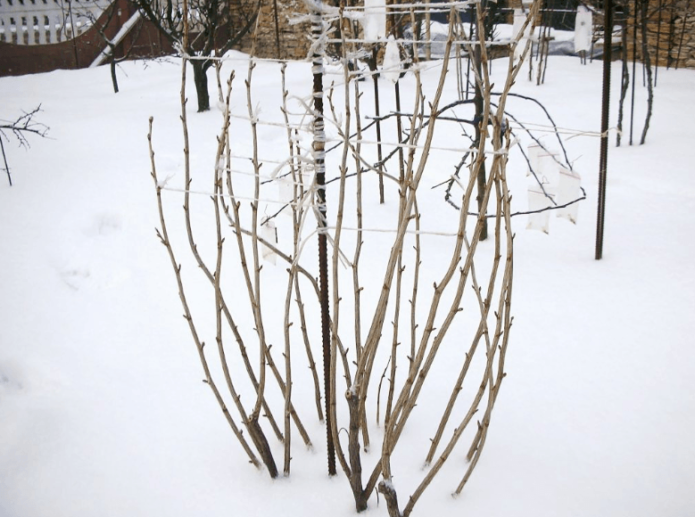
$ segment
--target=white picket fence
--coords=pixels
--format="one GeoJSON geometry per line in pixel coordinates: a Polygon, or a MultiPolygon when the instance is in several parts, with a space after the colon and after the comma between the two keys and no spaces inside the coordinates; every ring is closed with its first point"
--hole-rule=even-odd
{"type": "Polygon", "coordinates": [[[0,0],[0,41],[21,45],[38,45],[56,43],[72,39],[86,31],[92,24],[92,19],[96,19],[111,4],[110,0],[0,0]]]}

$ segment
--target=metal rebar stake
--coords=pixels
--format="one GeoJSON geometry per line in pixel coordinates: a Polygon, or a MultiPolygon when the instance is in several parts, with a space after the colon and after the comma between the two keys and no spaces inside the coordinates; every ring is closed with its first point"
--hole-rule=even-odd
{"type": "Polygon", "coordinates": [[[598,260],[602,259],[605,216],[606,185],[607,169],[608,137],[610,94],[610,80],[612,57],[613,0],[607,0],[605,4],[604,39],[603,74],[603,85],[601,131],[600,161],[599,170],[599,181],[596,248],[595,253],[595,259],[598,260]]]}
{"type": "Polygon", "coordinates": [[[312,25],[312,33],[315,43],[312,63],[313,85],[313,153],[316,181],[318,212],[318,231],[319,277],[323,358],[325,418],[326,418],[328,474],[332,476],[336,474],[335,450],[332,431],[333,425],[330,404],[332,398],[331,387],[331,339],[328,282],[327,245],[327,218],[325,172],[325,142],[326,142],[323,99],[323,62],[325,50],[323,22],[320,10],[322,2],[318,1],[311,15],[312,25]]]}

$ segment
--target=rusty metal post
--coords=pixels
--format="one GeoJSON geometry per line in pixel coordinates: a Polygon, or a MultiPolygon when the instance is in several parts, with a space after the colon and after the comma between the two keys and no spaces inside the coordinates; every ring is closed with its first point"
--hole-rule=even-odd
{"type": "Polygon", "coordinates": [[[370,70],[372,73],[374,93],[376,125],[377,145],[378,172],[379,186],[379,204],[385,204],[383,165],[382,143],[381,134],[381,124],[379,96],[379,86],[378,82],[379,76],[377,64],[378,52],[378,46],[374,45],[372,52],[372,57],[370,63],[370,70]]]}
{"type": "Polygon", "coordinates": [[[602,259],[604,231],[607,169],[608,137],[610,94],[611,79],[610,81],[612,57],[613,4],[613,0],[607,0],[605,4],[604,39],[603,72],[603,87],[600,152],[598,205],[597,218],[597,231],[595,255],[596,260],[602,259]]]}
{"type": "MultiPolygon", "coordinates": [[[[488,95],[490,92],[483,92],[478,78],[482,76],[482,51],[481,46],[485,41],[485,35],[479,33],[479,26],[475,25],[476,38],[474,51],[472,56],[474,61],[473,65],[477,71],[474,89],[475,123],[475,139],[473,145],[476,149],[478,148],[482,137],[482,131],[487,129],[479,127],[483,120],[484,102],[484,95],[488,95]]],[[[479,213],[484,209],[482,205],[487,182],[485,162],[483,159],[478,172],[477,183],[477,195],[476,199],[479,213]]],[[[478,6],[473,6],[474,20],[471,25],[475,24],[478,14],[478,9],[483,9],[483,16],[487,16],[485,3],[483,2],[478,6]]],[[[480,238],[481,242],[488,238],[488,229],[487,218],[484,218],[480,238]]]]}
{"type": "Polygon", "coordinates": [[[327,449],[328,473],[332,476],[336,474],[335,451],[332,431],[333,425],[330,404],[332,398],[331,389],[331,342],[328,279],[327,246],[327,216],[325,174],[325,142],[326,142],[323,99],[323,62],[325,51],[323,24],[320,8],[322,3],[318,1],[311,14],[312,26],[312,33],[315,44],[312,62],[313,86],[313,154],[316,182],[318,209],[318,231],[319,277],[323,356],[325,411],[327,438],[327,449]]]}

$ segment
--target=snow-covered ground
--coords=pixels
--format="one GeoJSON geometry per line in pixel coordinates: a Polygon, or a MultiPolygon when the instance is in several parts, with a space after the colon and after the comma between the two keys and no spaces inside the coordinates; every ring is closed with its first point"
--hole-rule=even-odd
{"type": "MultiPolygon", "coordinates": [[[[0,181],[0,517],[354,515],[352,498],[343,475],[331,480],[324,473],[324,431],[316,419],[307,421],[316,448],[311,453],[297,444],[292,477],[275,481],[248,465],[202,378],[200,365],[180,308],[172,271],[154,230],[158,223],[146,138],[149,115],[155,118],[154,142],[161,176],[180,182],[182,162],[178,98],[180,65],[174,61],[123,63],[120,73],[121,93],[113,95],[107,68],[0,78],[1,118],[9,119],[41,103],[40,121],[50,126],[50,139],[34,139],[28,152],[6,144],[15,186],[0,181]]],[[[695,308],[695,136],[694,71],[661,69],[652,124],[646,145],[616,148],[611,134],[604,259],[594,261],[599,139],[571,134],[566,146],[587,192],[577,225],[552,217],[550,234],[525,230],[526,218],[515,218],[514,328],[506,368],[508,375],[493,415],[488,442],[477,469],[460,499],[448,497],[459,478],[437,485],[415,509],[417,515],[676,517],[695,515],[695,357],[693,312],[695,308]]],[[[539,87],[520,76],[513,91],[541,99],[560,127],[596,132],[600,129],[601,63],[581,66],[578,59],[551,56],[545,84],[539,87]]],[[[194,159],[211,160],[221,115],[214,109],[206,114],[189,113],[194,159]]],[[[277,69],[264,64],[255,71],[258,101],[268,106],[277,98],[277,69]]],[[[526,209],[524,165],[510,160],[509,174],[517,210],[526,209]]],[[[292,64],[290,79],[292,91],[310,94],[310,65],[292,64]]],[[[620,64],[614,64],[611,127],[616,126],[620,64]]],[[[635,134],[641,131],[646,93],[639,85],[635,134]]],[[[536,111],[511,99],[509,108],[527,121],[536,111]]],[[[372,498],[368,515],[386,515],[385,505],[372,498]]],[[[421,212],[449,213],[442,199],[421,212]]],[[[166,192],[171,212],[180,206],[181,198],[166,192]]],[[[501,83],[504,64],[495,60],[492,73],[501,83]]],[[[246,77],[245,65],[239,61],[225,64],[246,77]]]]}

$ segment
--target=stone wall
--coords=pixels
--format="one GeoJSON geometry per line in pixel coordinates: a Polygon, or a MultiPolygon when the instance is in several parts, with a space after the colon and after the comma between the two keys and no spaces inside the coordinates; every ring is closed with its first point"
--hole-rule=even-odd
{"type": "Polygon", "coordinates": [[[292,21],[307,14],[307,8],[302,0],[261,0],[261,7],[253,37],[246,37],[237,49],[262,58],[289,59],[303,59],[307,57],[311,44],[310,34],[311,30],[310,24],[306,21],[299,23],[292,23],[292,21]]]}
{"type": "MultiPolygon", "coordinates": [[[[686,68],[695,68],[695,2],[687,0],[662,0],[663,6],[660,13],[658,8],[659,2],[651,0],[648,5],[647,42],[652,65],[686,68]]],[[[629,59],[632,59],[635,47],[634,42],[634,12],[636,1],[628,2],[627,37],[628,42],[627,46],[629,59]]],[[[636,51],[638,60],[642,61],[642,36],[639,24],[640,16],[638,11],[637,44],[636,51]]]]}

